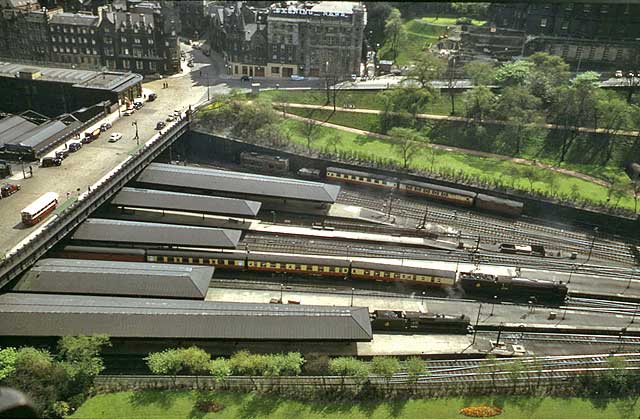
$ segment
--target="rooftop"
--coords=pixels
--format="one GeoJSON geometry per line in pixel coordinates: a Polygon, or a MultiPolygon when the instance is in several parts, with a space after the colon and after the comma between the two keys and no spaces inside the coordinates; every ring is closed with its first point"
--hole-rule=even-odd
{"type": "Polygon", "coordinates": [[[330,203],[334,203],[340,190],[339,186],[315,182],[245,173],[203,168],[188,167],[157,163],[151,163],[138,178],[138,182],[150,184],[157,184],[213,191],[218,191],[256,196],[271,197],[330,203]]]}
{"type": "Polygon", "coordinates": [[[156,190],[125,187],[114,197],[111,203],[115,205],[143,207],[141,208],[172,209],[205,213],[231,215],[235,215],[247,217],[255,217],[260,209],[261,202],[219,197],[163,191],[156,190]]]}
{"type": "Polygon", "coordinates": [[[122,242],[193,246],[202,246],[218,248],[236,248],[242,232],[235,230],[167,224],[159,224],[144,222],[89,218],[72,235],[73,240],[83,240],[109,242],[122,242]]]}
{"type": "Polygon", "coordinates": [[[40,73],[40,77],[33,81],[43,81],[64,83],[73,85],[73,87],[120,92],[142,81],[143,77],[139,74],[108,71],[103,72],[97,71],[60,68],[29,65],[0,61],[0,77],[14,78],[18,78],[19,73],[32,73],[36,71],[40,73]]]}
{"type": "Polygon", "coordinates": [[[13,288],[13,291],[41,293],[108,295],[172,298],[204,299],[214,272],[214,267],[188,266],[129,262],[65,259],[41,259],[23,276],[13,288]]]}
{"type": "Polygon", "coordinates": [[[106,334],[112,337],[255,340],[371,341],[372,337],[368,309],[364,307],[346,307],[210,302],[201,301],[114,297],[101,297],[7,293],[0,296],[0,336],[52,336],[106,334]]]}
{"type": "Polygon", "coordinates": [[[86,14],[74,13],[61,12],[53,14],[50,20],[50,24],[76,25],[77,26],[93,26],[97,27],[99,23],[99,18],[100,17],[86,14]]]}

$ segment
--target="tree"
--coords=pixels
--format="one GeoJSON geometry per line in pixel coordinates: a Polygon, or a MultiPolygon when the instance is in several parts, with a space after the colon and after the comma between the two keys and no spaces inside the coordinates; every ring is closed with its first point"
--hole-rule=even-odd
{"type": "Polygon", "coordinates": [[[420,87],[425,88],[430,87],[430,82],[441,79],[446,69],[446,61],[428,52],[423,52],[414,63],[414,67],[409,72],[407,76],[408,79],[415,80],[419,83],[420,87]]]}
{"type": "Polygon", "coordinates": [[[342,378],[341,387],[344,389],[345,377],[353,377],[357,382],[361,382],[368,378],[369,372],[368,365],[352,357],[338,357],[329,361],[329,372],[333,375],[341,376],[342,378]]]}
{"type": "Polygon", "coordinates": [[[475,86],[463,94],[463,102],[465,106],[465,113],[466,117],[481,121],[490,113],[495,102],[495,95],[488,87],[480,85],[481,86],[475,86]]]}
{"type": "Polygon", "coordinates": [[[231,369],[229,361],[223,358],[216,358],[215,360],[211,360],[208,365],[208,371],[218,382],[222,382],[228,378],[231,374],[231,369]]]}
{"type": "Polygon", "coordinates": [[[536,181],[540,180],[540,173],[535,167],[528,165],[524,165],[520,172],[522,176],[526,178],[529,183],[530,188],[530,192],[533,192],[533,185],[536,181]]]}
{"type": "Polygon", "coordinates": [[[605,167],[613,157],[615,145],[618,143],[615,139],[619,131],[632,125],[631,116],[631,110],[629,105],[614,93],[597,90],[595,94],[594,126],[603,130],[599,137],[603,140],[601,147],[601,159],[600,164],[605,167]]]}
{"type": "Polygon", "coordinates": [[[286,144],[287,140],[283,130],[280,125],[276,124],[268,124],[256,130],[255,136],[257,139],[265,142],[269,144],[277,146],[286,144]]]}
{"type": "Polygon", "coordinates": [[[525,85],[529,78],[533,65],[530,61],[522,60],[517,60],[519,61],[505,63],[496,70],[495,81],[501,86],[525,85]]]}
{"type": "Polygon", "coordinates": [[[336,134],[329,136],[326,141],[326,145],[333,148],[334,153],[336,156],[338,152],[337,148],[340,143],[342,139],[340,135],[336,133],[336,134]]]}
{"type": "Polygon", "coordinates": [[[178,349],[178,356],[182,364],[182,368],[196,377],[196,387],[199,388],[198,376],[207,373],[209,369],[211,358],[209,353],[195,346],[188,348],[178,349]]]}
{"type": "Polygon", "coordinates": [[[386,46],[393,54],[393,61],[397,60],[399,46],[403,41],[406,36],[406,32],[402,23],[401,12],[396,8],[392,8],[385,22],[385,31],[386,46]]]}
{"type": "Polygon", "coordinates": [[[509,86],[504,89],[497,102],[495,110],[496,117],[507,122],[506,130],[515,143],[515,155],[520,154],[523,142],[535,131],[538,125],[543,122],[543,116],[539,109],[541,105],[541,100],[529,92],[529,90],[522,86],[509,86]]]}
{"type": "Polygon", "coordinates": [[[482,19],[486,17],[487,13],[490,3],[486,2],[479,2],[475,3],[467,2],[455,2],[450,4],[452,9],[457,15],[472,17],[482,19]]]}
{"type": "Polygon", "coordinates": [[[95,335],[93,336],[65,336],[61,338],[58,343],[58,349],[59,357],[62,359],[61,364],[66,370],[70,380],[68,390],[69,394],[78,394],[87,395],[92,387],[95,379],[104,369],[104,363],[100,354],[103,348],[111,346],[108,335],[95,335]]]}
{"type": "Polygon", "coordinates": [[[466,77],[470,78],[474,85],[488,85],[492,84],[495,80],[495,75],[496,71],[493,65],[490,63],[482,61],[471,61],[464,66],[464,72],[466,77]]]}
{"type": "Polygon", "coordinates": [[[0,349],[0,381],[1,381],[10,376],[15,370],[15,364],[17,360],[18,356],[18,349],[11,347],[0,349]]]}
{"type": "Polygon", "coordinates": [[[417,121],[417,114],[423,111],[426,107],[433,99],[435,95],[433,89],[429,88],[420,89],[420,88],[405,87],[387,90],[379,94],[382,100],[383,108],[380,117],[380,125],[382,132],[386,132],[394,127],[401,127],[414,126],[417,121]]]}
{"type": "Polygon", "coordinates": [[[389,384],[394,375],[400,370],[400,364],[397,358],[393,357],[383,356],[374,357],[374,358],[371,364],[371,373],[382,376],[385,382],[387,389],[389,388],[389,384]]]}
{"type": "Polygon", "coordinates": [[[569,66],[561,57],[543,52],[538,52],[525,59],[532,64],[531,71],[527,79],[531,93],[542,100],[546,104],[550,104],[553,100],[553,96],[558,88],[567,84],[570,76],[569,66]]]}
{"type": "Polygon", "coordinates": [[[173,349],[168,349],[161,352],[150,353],[146,358],[144,358],[150,371],[154,374],[159,375],[171,375],[173,379],[173,384],[175,388],[177,374],[182,371],[183,365],[182,360],[177,350],[173,349]]]}
{"type": "Polygon", "coordinates": [[[515,393],[517,386],[519,382],[523,377],[525,369],[524,365],[521,360],[514,360],[506,365],[507,372],[509,373],[509,377],[513,386],[511,391],[515,393]]]}
{"type": "Polygon", "coordinates": [[[394,128],[389,131],[390,136],[394,141],[394,148],[400,155],[403,163],[403,167],[407,169],[410,162],[420,150],[422,137],[420,135],[416,130],[408,128],[394,128]]]}
{"type": "Polygon", "coordinates": [[[320,125],[319,122],[314,119],[310,118],[306,118],[303,123],[300,129],[306,141],[307,149],[310,153],[312,144],[318,137],[319,131],[318,129],[320,125]]]}
{"type": "Polygon", "coordinates": [[[411,357],[406,360],[405,365],[407,372],[409,383],[416,384],[419,376],[427,373],[425,362],[421,358],[417,357],[411,357]]]}

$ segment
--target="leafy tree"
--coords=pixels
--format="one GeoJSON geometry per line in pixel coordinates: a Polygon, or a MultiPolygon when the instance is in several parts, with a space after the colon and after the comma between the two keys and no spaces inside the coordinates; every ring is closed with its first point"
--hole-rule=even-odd
{"type": "Polygon", "coordinates": [[[505,88],[500,96],[496,106],[495,113],[497,118],[507,121],[507,128],[506,130],[515,143],[515,155],[520,155],[522,144],[543,121],[543,116],[539,109],[541,105],[541,100],[529,92],[529,90],[521,86],[510,86],[505,88]]]}
{"type": "Polygon", "coordinates": [[[69,377],[65,369],[57,362],[53,358],[49,352],[29,347],[19,349],[13,373],[3,382],[8,386],[16,388],[29,396],[34,406],[41,416],[48,417],[56,414],[54,407],[56,402],[60,401],[68,386],[69,377]]]}
{"type": "Polygon", "coordinates": [[[263,371],[265,370],[265,359],[259,355],[253,354],[243,350],[233,354],[229,361],[231,369],[234,375],[263,375],[263,371]]]}
{"type": "Polygon", "coordinates": [[[15,364],[17,360],[18,356],[18,349],[11,347],[0,349],[0,381],[1,381],[10,376],[15,370],[15,364]]]}
{"type": "Polygon", "coordinates": [[[558,88],[567,84],[569,80],[569,66],[561,57],[543,52],[538,52],[525,59],[532,64],[531,71],[528,77],[528,82],[531,93],[542,100],[546,105],[551,103],[558,88]]]}
{"type": "Polygon", "coordinates": [[[283,358],[282,371],[283,375],[291,376],[295,376],[300,375],[302,371],[302,367],[305,361],[301,354],[297,352],[290,352],[283,355],[279,355],[283,358]]]}
{"type": "Polygon", "coordinates": [[[509,373],[509,377],[513,385],[512,390],[514,392],[516,391],[518,383],[523,377],[525,369],[524,365],[521,360],[514,360],[506,365],[507,372],[509,373]]]}
{"type": "Polygon", "coordinates": [[[614,93],[597,90],[595,94],[594,125],[596,127],[602,128],[602,134],[598,137],[603,140],[601,147],[601,166],[607,165],[612,158],[614,153],[614,149],[617,143],[616,136],[619,131],[628,127],[632,124],[630,107],[625,101],[621,99],[614,93]]]}
{"type": "Polygon", "coordinates": [[[519,61],[504,63],[496,72],[495,79],[498,84],[502,86],[525,85],[527,82],[533,65],[530,61],[522,60],[517,60],[519,61]]]}
{"type": "Polygon", "coordinates": [[[65,336],[61,338],[58,343],[58,349],[59,357],[62,359],[61,364],[66,370],[70,380],[68,392],[71,394],[76,394],[87,395],[92,387],[95,379],[104,369],[104,365],[103,360],[100,354],[102,349],[111,345],[108,335],[95,335],[93,336],[65,336]]]}
{"type": "Polygon", "coordinates": [[[278,124],[267,124],[256,131],[255,135],[257,139],[268,143],[269,144],[278,146],[279,145],[283,145],[287,143],[287,139],[285,134],[282,129],[278,124]]]}
{"type": "Polygon", "coordinates": [[[393,61],[397,59],[399,47],[406,37],[406,32],[402,23],[401,12],[396,8],[392,8],[385,22],[385,31],[386,45],[393,54],[393,61]]]}
{"type": "Polygon", "coordinates": [[[486,17],[487,13],[490,3],[486,2],[479,2],[475,3],[469,2],[455,2],[451,3],[451,7],[454,12],[459,15],[472,17],[481,19],[486,17]]]}
{"type": "Polygon", "coordinates": [[[408,128],[394,128],[389,131],[390,136],[394,141],[394,147],[400,155],[403,162],[403,167],[406,169],[411,161],[420,150],[422,137],[420,135],[416,130],[408,128]]]}
{"type": "Polygon", "coordinates": [[[384,356],[380,356],[374,358],[371,364],[371,372],[374,374],[380,375],[384,378],[387,388],[389,385],[390,381],[393,377],[400,369],[400,364],[397,358],[393,357],[384,356]]]}
{"type": "Polygon", "coordinates": [[[210,361],[208,365],[208,371],[218,382],[222,382],[228,378],[231,374],[231,369],[229,361],[223,358],[217,358],[210,361]]]}
{"type": "Polygon", "coordinates": [[[317,139],[319,135],[319,131],[320,123],[314,119],[310,117],[305,119],[300,129],[306,141],[308,151],[311,151],[311,147],[313,142],[317,139]]]}
{"type": "Polygon", "coordinates": [[[409,382],[415,384],[417,381],[419,375],[422,375],[427,373],[425,362],[421,358],[417,357],[411,357],[406,360],[405,364],[407,371],[409,382]]]}
{"type": "Polygon", "coordinates": [[[441,79],[446,69],[446,61],[428,52],[425,52],[420,54],[420,55],[413,65],[415,65],[409,72],[407,76],[408,79],[416,80],[420,85],[423,88],[429,87],[432,81],[441,79]]]}
{"type": "Polygon", "coordinates": [[[183,363],[178,351],[174,349],[168,349],[161,352],[150,353],[145,359],[148,367],[153,374],[160,375],[171,375],[173,378],[173,383],[175,387],[176,375],[183,369],[183,363]]]}
{"type": "Polygon", "coordinates": [[[198,347],[192,346],[192,347],[178,350],[178,355],[183,365],[183,369],[196,377],[196,387],[199,387],[198,376],[207,373],[209,370],[209,365],[211,360],[210,354],[198,347]]]}
{"type": "Polygon", "coordinates": [[[412,126],[416,121],[417,114],[423,112],[426,107],[433,99],[435,94],[433,90],[429,88],[422,89],[406,87],[387,90],[379,94],[382,100],[383,108],[380,117],[380,125],[382,132],[386,132],[394,127],[403,127],[412,126]]]}
{"type": "Polygon", "coordinates": [[[256,131],[260,128],[266,125],[275,123],[278,117],[271,104],[272,103],[260,100],[257,101],[247,102],[240,105],[235,116],[234,124],[232,130],[232,134],[242,137],[255,137],[256,131]]]}
{"type": "Polygon", "coordinates": [[[469,118],[477,119],[478,121],[482,121],[491,111],[494,105],[496,97],[494,93],[486,86],[478,85],[462,94],[465,107],[465,115],[469,118]]]}
{"type": "Polygon", "coordinates": [[[340,376],[342,377],[341,387],[344,388],[345,377],[353,377],[358,383],[363,381],[369,376],[369,369],[367,364],[352,357],[338,357],[329,361],[329,370],[330,374],[340,376]]]}
{"type": "Polygon", "coordinates": [[[333,148],[334,154],[338,155],[338,150],[337,148],[341,141],[341,137],[340,135],[336,133],[336,134],[329,136],[326,141],[327,146],[333,148]]]}
{"type": "Polygon", "coordinates": [[[495,80],[496,72],[495,67],[490,63],[482,61],[472,61],[464,65],[464,72],[466,77],[470,78],[474,85],[488,85],[492,84],[495,80]]]}

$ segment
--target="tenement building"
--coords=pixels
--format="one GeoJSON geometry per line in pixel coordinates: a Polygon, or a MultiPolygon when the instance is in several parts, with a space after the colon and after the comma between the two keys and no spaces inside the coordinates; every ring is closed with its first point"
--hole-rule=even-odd
{"type": "Polygon", "coordinates": [[[495,52],[506,51],[508,55],[529,55],[538,51],[543,51],[560,56],[575,67],[580,69],[595,68],[608,68],[637,70],[636,66],[640,63],[640,4],[633,3],[492,3],[488,12],[490,25],[482,28],[470,28],[466,38],[467,44],[474,44],[480,49],[490,50],[495,52]]]}
{"type": "Polygon", "coordinates": [[[116,8],[116,4],[98,7],[95,14],[91,10],[72,13],[66,12],[59,8],[50,10],[44,8],[36,10],[14,7],[2,8],[0,18],[0,56],[6,60],[35,64],[79,69],[132,71],[144,74],[180,72],[180,53],[173,10],[171,5],[164,8],[166,2],[150,2],[122,3],[116,8]]]}
{"type": "Polygon", "coordinates": [[[308,2],[277,3],[265,8],[255,8],[244,2],[237,2],[227,7],[211,9],[210,24],[211,45],[225,56],[230,74],[238,76],[276,77],[307,76],[316,77],[331,76],[346,78],[353,74],[359,74],[362,53],[364,28],[366,24],[367,15],[365,6],[357,2],[308,2]]]}

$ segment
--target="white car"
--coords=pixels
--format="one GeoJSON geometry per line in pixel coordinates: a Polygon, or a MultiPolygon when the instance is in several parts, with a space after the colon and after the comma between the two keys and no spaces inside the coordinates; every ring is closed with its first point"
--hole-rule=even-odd
{"type": "Polygon", "coordinates": [[[293,75],[289,78],[291,78],[291,80],[296,81],[302,81],[306,79],[304,78],[306,77],[297,75],[293,75]]]}
{"type": "Polygon", "coordinates": [[[122,139],[123,135],[120,133],[112,133],[108,140],[108,142],[116,142],[122,139]]]}
{"type": "Polygon", "coordinates": [[[125,116],[130,116],[134,114],[135,113],[135,109],[128,109],[123,112],[124,117],[125,116]]]}

